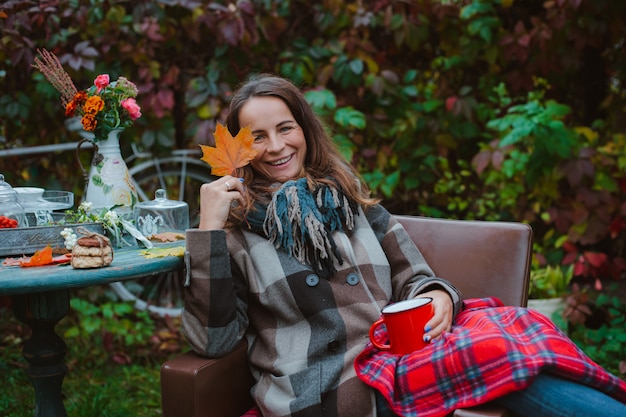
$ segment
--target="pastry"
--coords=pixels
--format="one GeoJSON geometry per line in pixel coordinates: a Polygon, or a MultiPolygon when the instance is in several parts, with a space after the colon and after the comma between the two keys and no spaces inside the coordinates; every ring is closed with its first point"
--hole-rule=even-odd
{"type": "Polygon", "coordinates": [[[104,267],[110,265],[113,260],[113,251],[109,239],[102,235],[95,233],[88,236],[82,237],[77,240],[72,250],[72,259],[71,263],[74,268],[95,268],[104,267]]]}

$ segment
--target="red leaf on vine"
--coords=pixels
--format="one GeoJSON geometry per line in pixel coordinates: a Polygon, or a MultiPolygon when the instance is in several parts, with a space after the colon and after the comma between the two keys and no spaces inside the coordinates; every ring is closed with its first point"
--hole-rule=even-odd
{"type": "Polygon", "coordinates": [[[597,268],[603,266],[604,264],[607,260],[607,255],[603,253],[596,253],[588,251],[584,253],[584,256],[588,263],[593,266],[597,268]]]}
{"type": "Polygon", "coordinates": [[[475,168],[476,172],[480,175],[487,167],[489,164],[491,155],[491,151],[487,150],[483,150],[474,156],[472,160],[472,164],[475,168]]]}
{"type": "Polygon", "coordinates": [[[611,238],[614,239],[618,236],[619,236],[622,230],[626,228],[626,222],[621,218],[615,218],[611,223],[609,229],[611,238]]]}

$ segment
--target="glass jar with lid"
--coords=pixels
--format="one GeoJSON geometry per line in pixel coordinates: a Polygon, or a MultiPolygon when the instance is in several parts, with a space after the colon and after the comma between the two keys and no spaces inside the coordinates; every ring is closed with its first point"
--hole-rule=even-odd
{"type": "Polygon", "coordinates": [[[133,211],[136,228],[145,236],[149,238],[156,234],[168,232],[184,233],[189,227],[189,208],[186,202],[167,199],[165,190],[161,189],[157,189],[155,193],[155,199],[150,201],[140,202],[135,205],[133,211]]]}
{"type": "Polygon", "coordinates": [[[18,201],[18,194],[4,179],[4,175],[0,173],[0,228],[28,227],[24,208],[18,201]]]}

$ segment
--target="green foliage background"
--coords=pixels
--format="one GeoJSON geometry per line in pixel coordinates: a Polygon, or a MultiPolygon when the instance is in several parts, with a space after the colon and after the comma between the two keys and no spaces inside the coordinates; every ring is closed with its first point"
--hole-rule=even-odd
{"type": "MultiPolygon", "coordinates": [[[[156,154],[211,143],[216,122],[223,122],[231,91],[250,73],[269,72],[285,75],[303,88],[312,104],[325,119],[344,152],[392,212],[454,218],[525,221],[534,227],[538,264],[575,264],[574,277],[599,286],[604,279],[623,279],[625,269],[626,187],[626,104],[625,3],[608,0],[411,0],[327,0],[316,2],[300,0],[246,0],[213,2],[188,0],[135,1],[96,0],[12,1],[0,5],[0,147],[13,147],[70,142],[80,139],[66,128],[57,92],[31,66],[38,47],[56,52],[79,88],[90,86],[97,74],[123,75],[138,84],[143,116],[126,137],[156,154]]],[[[10,184],[73,190],[80,197],[83,179],[77,173],[74,154],[1,159],[2,170],[10,184]]]]}

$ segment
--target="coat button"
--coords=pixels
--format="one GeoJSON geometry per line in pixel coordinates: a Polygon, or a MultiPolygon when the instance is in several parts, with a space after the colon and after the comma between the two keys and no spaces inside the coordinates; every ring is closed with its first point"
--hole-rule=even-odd
{"type": "Polygon", "coordinates": [[[354,286],[358,284],[359,282],[359,278],[357,274],[355,273],[351,273],[347,275],[346,281],[349,285],[354,286]]]}
{"type": "Polygon", "coordinates": [[[318,276],[314,274],[311,274],[306,277],[306,284],[311,287],[315,287],[319,282],[319,278],[318,276]]]}
{"type": "Polygon", "coordinates": [[[330,352],[334,352],[338,350],[340,346],[340,342],[336,340],[331,340],[327,345],[327,350],[330,352]]]}

